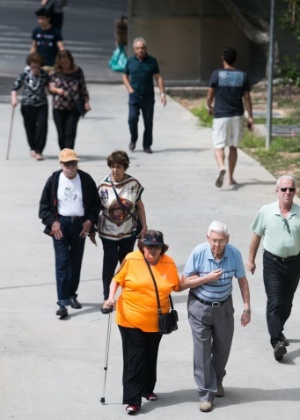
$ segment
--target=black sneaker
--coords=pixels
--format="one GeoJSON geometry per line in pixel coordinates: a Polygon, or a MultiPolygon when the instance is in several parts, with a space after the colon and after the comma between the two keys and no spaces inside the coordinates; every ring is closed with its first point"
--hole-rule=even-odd
{"type": "Polygon", "coordinates": [[[150,154],[152,154],[153,153],[150,147],[148,147],[144,149],[144,152],[150,154]]]}
{"type": "Polygon", "coordinates": [[[285,341],[278,341],[274,349],[274,356],[277,361],[279,361],[283,359],[283,357],[287,352],[284,342],[285,341]]]}
{"type": "Polygon", "coordinates": [[[68,312],[66,307],[64,306],[59,306],[61,307],[57,310],[56,315],[61,317],[62,318],[66,317],[68,316],[68,312]]]}
{"type": "Polygon", "coordinates": [[[281,338],[284,343],[285,346],[289,346],[289,344],[290,344],[288,339],[287,339],[283,333],[281,333],[281,338]]]}
{"type": "Polygon", "coordinates": [[[75,309],[81,309],[82,307],[82,305],[80,304],[76,298],[70,298],[70,306],[75,309]]]}
{"type": "Polygon", "coordinates": [[[135,145],[136,146],[134,142],[131,142],[129,145],[129,149],[132,151],[136,150],[135,149],[135,145]]]}

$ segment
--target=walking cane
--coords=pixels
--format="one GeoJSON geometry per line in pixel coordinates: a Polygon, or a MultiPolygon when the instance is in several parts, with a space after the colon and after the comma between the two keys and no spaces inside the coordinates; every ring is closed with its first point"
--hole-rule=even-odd
{"type": "Polygon", "coordinates": [[[15,107],[12,107],[12,112],[11,117],[10,128],[8,142],[7,151],[6,160],[10,159],[9,158],[10,145],[11,143],[12,133],[14,117],[15,107]]]}
{"type": "Polygon", "coordinates": [[[107,375],[108,363],[109,349],[110,339],[111,329],[112,319],[112,315],[113,307],[111,307],[110,310],[108,318],[108,323],[106,341],[105,355],[104,366],[104,373],[105,371],[104,378],[102,393],[102,396],[100,400],[101,404],[105,404],[105,392],[107,375]]]}

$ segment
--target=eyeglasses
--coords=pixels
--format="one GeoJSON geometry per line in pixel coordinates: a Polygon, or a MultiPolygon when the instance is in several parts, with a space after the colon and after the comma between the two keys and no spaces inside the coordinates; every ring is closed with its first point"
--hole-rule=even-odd
{"type": "Polygon", "coordinates": [[[67,167],[73,166],[77,166],[77,161],[70,161],[68,162],[63,162],[63,165],[67,167]]]}
{"type": "Polygon", "coordinates": [[[287,191],[291,192],[295,192],[296,190],[296,188],[287,188],[283,187],[285,188],[280,188],[280,191],[283,192],[287,192],[287,191]]]}
{"type": "Polygon", "coordinates": [[[226,244],[227,243],[226,240],[220,240],[214,239],[210,239],[210,242],[215,245],[217,244],[222,246],[226,244]]]}

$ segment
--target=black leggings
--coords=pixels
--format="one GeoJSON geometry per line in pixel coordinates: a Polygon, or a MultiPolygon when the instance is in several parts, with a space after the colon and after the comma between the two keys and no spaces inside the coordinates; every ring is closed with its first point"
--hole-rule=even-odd
{"type": "Polygon", "coordinates": [[[57,129],[59,146],[61,150],[67,148],[74,149],[75,142],[77,130],[77,126],[80,116],[78,112],[74,107],[70,110],[63,110],[53,109],[53,118],[57,129]]]}
{"type": "Polygon", "coordinates": [[[42,153],[46,143],[47,134],[48,126],[48,103],[40,106],[21,105],[21,112],[23,117],[27,138],[30,149],[40,154],[42,153]]]}
{"type": "Polygon", "coordinates": [[[115,272],[118,262],[122,262],[125,257],[128,253],[133,251],[134,246],[136,239],[133,235],[133,237],[127,238],[121,240],[115,241],[104,238],[101,238],[103,246],[104,253],[103,258],[103,272],[102,270],[103,288],[104,300],[107,300],[109,295],[109,290],[110,284],[115,272]]]}

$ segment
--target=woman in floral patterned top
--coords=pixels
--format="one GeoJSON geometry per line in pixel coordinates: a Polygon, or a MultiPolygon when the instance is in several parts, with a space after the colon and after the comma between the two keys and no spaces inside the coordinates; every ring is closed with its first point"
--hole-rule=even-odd
{"type": "Polygon", "coordinates": [[[78,110],[77,103],[79,99],[83,100],[85,113],[90,110],[89,97],[85,81],[84,74],[81,68],[75,65],[72,54],[67,50],[63,50],[58,53],[55,65],[55,71],[51,76],[50,91],[53,95],[53,118],[57,129],[59,146],[61,150],[65,148],[74,149],[75,137],[76,139],[77,126],[80,116],[80,111],[78,110]]]}

